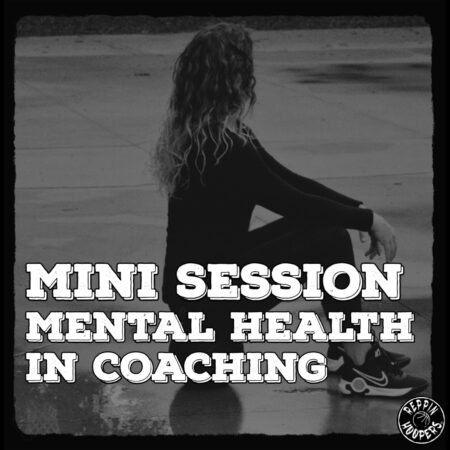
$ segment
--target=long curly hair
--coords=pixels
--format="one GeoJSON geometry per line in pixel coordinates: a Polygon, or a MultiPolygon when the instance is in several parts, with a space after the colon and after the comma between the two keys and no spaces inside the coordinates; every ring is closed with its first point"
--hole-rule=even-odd
{"type": "Polygon", "coordinates": [[[178,187],[189,185],[189,171],[196,170],[201,179],[206,166],[206,156],[204,146],[207,139],[211,139],[215,146],[212,157],[216,165],[231,146],[230,124],[234,123],[237,127],[231,131],[245,141],[249,138],[248,131],[243,125],[242,120],[252,108],[256,100],[253,58],[253,43],[247,30],[241,25],[220,23],[205,28],[197,33],[178,58],[174,66],[173,77],[174,84],[167,115],[151,159],[151,165],[162,187],[171,196],[178,187]],[[188,157],[194,167],[188,166],[188,157]]]}

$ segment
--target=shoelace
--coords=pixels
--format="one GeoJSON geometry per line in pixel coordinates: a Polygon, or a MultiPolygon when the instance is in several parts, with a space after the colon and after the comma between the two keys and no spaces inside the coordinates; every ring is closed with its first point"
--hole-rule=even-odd
{"type": "Polygon", "coordinates": [[[392,366],[397,366],[395,367],[399,368],[397,363],[390,358],[388,353],[387,352],[379,343],[375,338],[373,345],[376,349],[379,349],[380,353],[390,362],[392,366]]]}
{"type": "Polygon", "coordinates": [[[403,372],[402,370],[397,363],[393,362],[386,353],[381,347],[379,347],[380,351],[380,356],[376,359],[378,359],[381,365],[388,373],[397,377],[401,377],[403,376],[403,372]]]}

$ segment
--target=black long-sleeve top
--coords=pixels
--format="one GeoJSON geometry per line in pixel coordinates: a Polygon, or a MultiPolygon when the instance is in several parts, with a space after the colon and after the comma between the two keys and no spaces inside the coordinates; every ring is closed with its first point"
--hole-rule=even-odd
{"type": "Polygon", "coordinates": [[[245,142],[233,133],[229,132],[230,143],[227,151],[217,164],[213,155],[217,145],[211,140],[204,143],[205,168],[201,177],[198,172],[193,159],[189,160],[185,172],[189,172],[190,176],[188,186],[180,186],[169,200],[166,255],[164,272],[163,299],[169,303],[174,294],[176,285],[176,271],[179,265],[188,262],[206,263],[232,261],[248,231],[252,212],[256,205],[260,205],[280,215],[302,223],[321,224],[368,231],[372,227],[373,215],[372,210],[359,208],[360,202],[339,193],[317,182],[294,173],[275,160],[262,146],[249,128],[251,138],[245,142]]]}

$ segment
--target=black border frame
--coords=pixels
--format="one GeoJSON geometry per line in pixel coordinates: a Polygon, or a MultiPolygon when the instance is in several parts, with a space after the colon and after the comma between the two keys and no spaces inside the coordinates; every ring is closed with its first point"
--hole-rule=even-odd
{"type": "MultiPolygon", "coordinates": [[[[446,72],[446,0],[433,0],[411,1],[406,0],[376,1],[371,0],[357,1],[308,0],[294,1],[279,0],[271,2],[252,0],[246,2],[233,0],[219,2],[193,1],[183,3],[179,1],[99,0],[59,0],[4,0],[4,71],[5,75],[4,92],[4,215],[6,223],[4,234],[4,349],[5,353],[4,402],[4,436],[5,448],[15,448],[24,445],[31,445],[35,448],[53,448],[86,445],[92,446],[129,444],[134,445],[203,443],[207,444],[218,438],[208,437],[161,436],[153,437],[100,437],[60,435],[38,436],[28,436],[19,431],[14,420],[13,370],[14,298],[13,286],[14,246],[14,187],[15,179],[14,156],[14,48],[16,24],[21,17],[28,15],[87,15],[91,14],[172,16],[187,15],[212,16],[283,15],[314,15],[318,16],[347,15],[382,15],[389,16],[416,15],[424,17],[431,28],[433,42],[432,53],[432,90],[434,121],[433,150],[434,188],[434,202],[433,225],[434,231],[433,258],[433,310],[431,343],[432,349],[432,369],[433,397],[447,412],[446,391],[447,362],[446,357],[446,248],[446,72]]],[[[392,448],[408,448],[415,446],[399,435],[369,435],[332,434],[322,436],[302,435],[276,436],[254,435],[224,436],[218,437],[225,445],[238,442],[242,444],[267,443],[311,445],[350,448],[365,445],[377,446],[386,445],[392,448]]],[[[442,436],[426,448],[445,448],[447,433],[445,429],[442,436]]]]}

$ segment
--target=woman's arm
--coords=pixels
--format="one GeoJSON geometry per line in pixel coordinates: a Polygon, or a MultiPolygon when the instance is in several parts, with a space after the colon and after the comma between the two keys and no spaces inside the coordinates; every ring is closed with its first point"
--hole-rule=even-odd
{"type": "Polygon", "coordinates": [[[228,160],[230,174],[229,181],[235,191],[241,195],[247,195],[260,205],[285,217],[292,217],[306,222],[339,226],[366,231],[371,230],[373,219],[372,210],[359,208],[357,206],[349,205],[318,195],[304,192],[284,179],[266,163],[260,152],[249,143],[243,145],[236,136],[236,138],[228,160]]]}
{"type": "Polygon", "coordinates": [[[306,222],[338,226],[365,231],[369,231],[371,238],[371,246],[366,255],[372,259],[376,254],[380,255],[383,247],[387,263],[391,262],[395,257],[397,250],[397,244],[394,230],[383,218],[369,209],[362,207],[346,205],[324,197],[303,192],[287,182],[266,163],[259,150],[253,147],[251,143],[244,144],[236,137],[228,159],[229,166],[227,172],[234,195],[246,195],[258,204],[286,217],[290,217],[306,222]]]}
{"type": "Polygon", "coordinates": [[[333,190],[314,180],[302,176],[290,170],[280,163],[268,153],[260,143],[251,130],[247,127],[252,137],[252,140],[260,153],[265,163],[276,173],[287,182],[296,188],[306,193],[312,194],[327,198],[349,206],[358,206],[363,203],[333,190]]]}

